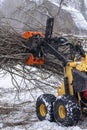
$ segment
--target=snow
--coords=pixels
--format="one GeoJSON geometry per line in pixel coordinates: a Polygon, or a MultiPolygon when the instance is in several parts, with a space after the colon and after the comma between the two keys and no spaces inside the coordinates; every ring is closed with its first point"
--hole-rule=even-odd
{"type": "MultiPolygon", "coordinates": [[[[31,130],[81,130],[78,126],[74,127],[75,126],[71,127],[66,128],[68,127],[66,127],[58,126],[58,124],[53,122],[52,123],[48,121],[44,121],[42,122],[38,122],[33,125],[33,129],[31,126],[30,129],[31,130]]],[[[87,129],[82,129],[85,130],[87,129]]]]}
{"type": "MultiPolygon", "coordinates": [[[[70,6],[66,6],[62,5],[61,9],[62,7],[62,9],[67,11],[67,12],[71,14],[72,18],[76,25],[78,29],[87,30],[87,22],[84,17],[80,11],[70,6]]],[[[59,4],[54,1],[48,0],[57,6],[59,7],[59,4]]],[[[87,1],[86,0],[86,2],[87,2],[87,1]]]]}
{"type": "MultiPolygon", "coordinates": [[[[44,121],[38,121],[37,116],[36,118],[35,108],[35,104],[37,97],[41,95],[43,92],[38,88],[35,90],[31,90],[32,96],[28,90],[27,92],[27,89],[20,91],[20,93],[21,94],[17,95],[17,91],[13,86],[11,81],[11,77],[8,73],[1,78],[0,76],[0,106],[1,108],[4,104],[8,104],[8,106],[9,104],[8,109],[10,105],[10,109],[13,105],[14,104],[19,107],[16,108],[18,109],[14,111],[12,115],[11,114],[7,116],[6,116],[2,114],[0,120],[0,128],[3,130],[13,130],[11,129],[16,130],[87,130],[87,129],[83,129],[83,128],[81,129],[78,125],[76,126],[70,127],[66,128],[68,127],[59,126],[56,122],[50,122],[46,120],[44,121]],[[27,124],[23,126],[23,125],[12,126],[6,125],[6,123],[9,124],[8,122],[12,123],[10,124],[20,122],[24,120],[24,122],[26,118],[27,120],[27,117],[29,121],[27,121],[27,124]],[[30,102],[28,103],[24,105],[23,106],[24,101],[25,102],[30,102]],[[28,118],[28,114],[30,114],[29,118],[28,118]],[[33,114],[32,113],[31,115],[32,111],[34,111],[33,114]],[[22,105],[19,105],[17,104],[22,104],[22,105]],[[12,116],[13,115],[15,116],[12,116]],[[30,123],[31,122],[33,123],[30,123]]],[[[53,87],[52,91],[51,88],[47,87],[46,92],[48,92],[49,93],[51,91],[53,92],[51,93],[55,93],[55,89],[53,87]]],[[[54,80],[55,80],[55,76],[54,79],[52,75],[51,80],[51,84],[53,79],[54,80]]],[[[30,85],[31,88],[34,88],[32,87],[34,86],[30,85]]],[[[18,80],[18,82],[20,81],[22,80],[18,80]]],[[[3,76],[3,71],[2,74],[3,76]]],[[[33,70],[35,70],[34,68],[33,70]]],[[[50,79],[49,80],[50,82],[50,79]]],[[[21,88],[22,90],[22,87],[21,88]]]]}
{"type": "Polygon", "coordinates": [[[84,0],[84,3],[87,8],[87,0],[84,0]]]}
{"type": "MultiPolygon", "coordinates": [[[[56,122],[42,121],[42,122],[37,119],[35,111],[35,104],[37,97],[41,95],[43,92],[38,88],[34,90],[34,88],[31,92],[27,90],[23,85],[23,83],[21,88],[20,95],[17,91],[12,84],[11,77],[9,74],[3,74],[5,73],[1,71],[0,74],[0,108],[7,104],[10,106],[10,109],[15,103],[16,105],[21,104],[23,105],[21,105],[17,106],[17,110],[14,110],[16,111],[11,114],[13,115],[6,114],[6,115],[1,113],[0,120],[0,129],[3,130],[87,130],[87,126],[86,121],[87,123],[87,119],[84,123],[85,124],[84,128],[79,128],[83,126],[82,124],[77,124],[77,126],[70,127],[66,128],[68,127],[59,126],[56,122]],[[18,123],[16,122],[24,120],[25,119],[29,120],[27,124],[23,126],[23,125],[10,126],[5,124],[7,122],[14,123],[18,123]],[[29,102],[24,105],[23,104],[21,103],[27,102],[29,102]],[[30,122],[31,120],[35,120],[31,123],[30,122]],[[30,114],[30,116],[28,119],[28,114],[30,114]],[[32,110],[34,110],[33,114],[32,111],[32,110]]],[[[81,13],[77,10],[71,7],[72,6],[65,7],[67,6],[62,6],[62,8],[70,13],[78,28],[85,29],[87,30],[87,23],[85,19],[81,13]]],[[[57,95],[55,88],[46,87],[48,88],[45,91],[49,93],[53,93],[53,94],[57,95]]],[[[50,0],[52,3],[59,7],[59,3],[58,5],[57,0],[50,0]]],[[[54,83],[55,77],[50,77],[49,83],[50,82],[52,84],[54,83]]],[[[33,0],[37,2],[37,4],[40,4],[44,1],[42,0],[33,0]]],[[[27,81],[27,84],[29,84],[29,88],[27,89],[30,89],[34,87],[31,83],[30,85],[27,81]]],[[[20,85],[21,79],[17,77],[17,79],[20,85]]],[[[0,2],[3,2],[3,0],[0,0],[0,2]]],[[[87,3],[87,0],[84,1],[87,3]]],[[[60,80],[57,82],[60,83],[60,80]]]]}
{"type": "Polygon", "coordinates": [[[4,0],[0,0],[0,3],[4,2],[2,1],[4,0]]]}
{"type": "Polygon", "coordinates": [[[81,11],[75,10],[77,9],[73,10],[70,10],[71,6],[69,9],[69,10],[74,21],[76,25],[79,29],[87,30],[87,22],[83,16],[80,12],[81,11]]]}
{"type": "MultiPolygon", "coordinates": [[[[37,6],[38,5],[42,4],[44,0],[33,0],[35,3],[36,1],[37,6]]],[[[32,1],[32,0],[31,0],[31,1],[32,1]]]]}

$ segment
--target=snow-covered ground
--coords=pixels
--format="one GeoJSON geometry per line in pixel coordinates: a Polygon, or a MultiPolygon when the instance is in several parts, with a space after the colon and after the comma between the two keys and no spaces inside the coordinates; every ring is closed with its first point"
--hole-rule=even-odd
{"type": "MultiPolygon", "coordinates": [[[[35,106],[37,97],[43,93],[44,92],[42,91],[50,93],[55,93],[56,96],[57,94],[57,88],[55,87],[51,87],[45,86],[47,87],[43,88],[43,91],[37,88],[35,90],[31,84],[27,84],[29,85],[29,90],[25,86],[25,90],[23,85],[21,88],[20,93],[18,93],[16,88],[12,85],[11,78],[9,74],[7,74],[2,77],[2,74],[0,73],[1,77],[0,75],[0,129],[3,130],[87,130],[87,117],[83,117],[83,121],[79,121],[79,124],[78,122],[77,126],[70,127],[66,128],[68,127],[59,126],[56,122],[42,121],[42,122],[38,120],[38,119],[35,112],[35,106]],[[30,88],[33,88],[31,90],[30,92],[30,88]]],[[[55,77],[51,76],[49,79],[49,81],[51,84],[54,83],[54,85],[57,85],[54,82],[55,81],[55,77]]],[[[19,83],[22,80],[18,80],[19,83]]],[[[59,84],[59,81],[58,82],[59,84]]]]}

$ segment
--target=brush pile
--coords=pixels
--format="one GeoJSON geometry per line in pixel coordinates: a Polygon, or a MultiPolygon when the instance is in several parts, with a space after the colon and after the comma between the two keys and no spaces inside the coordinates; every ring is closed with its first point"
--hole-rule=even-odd
{"type": "MultiPolygon", "coordinates": [[[[15,66],[19,64],[22,64],[20,65],[25,66],[26,61],[29,56],[30,52],[29,51],[29,47],[26,46],[26,43],[29,41],[25,39],[11,27],[9,26],[1,26],[0,29],[0,68],[4,70],[6,69],[6,70],[10,68],[11,69],[15,66]]],[[[57,57],[56,57],[50,53],[52,52],[48,50],[50,49],[49,48],[45,48],[45,61],[44,65],[40,66],[36,66],[38,69],[38,67],[43,68],[50,71],[54,73],[61,74],[62,74],[62,66],[60,61],[58,61],[57,57]]],[[[69,50],[68,46],[60,48],[59,49],[58,51],[66,57],[68,57],[68,54],[69,50]]],[[[56,48],[59,46],[56,44],[54,45],[52,46],[56,48]]],[[[75,38],[74,37],[73,40],[74,42],[75,40],[76,39],[76,43],[78,40],[75,38]]],[[[32,47],[32,44],[31,45],[32,47]]]]}
{"type": "MultiPolygon", "coordinates": [[[[13,28],[12,28],[9,26],[1,26],[0,29],[0,68],[3,69],[3,70],[9,68],[7,69],[11,68],[12,69],[15,65],[20,64],[24,65],[25,66],[26,61],[30,53],[28,50],[29,50],[29,46],[28,49],[26,45],[27,41],[27,40],[23,38],[20,34],[14,31],[13,28]]],[[[48,70],[52,71],[54,70],[57,74],[58,70],[57,72],[59,64],[56,60],[52,55],[48,54],[45,59],[45,64],[41,67],[44,68],[48,70]]],[[[38,65],[37,67],[39,67],[38,65]]]]}
{"type": "Polygon", "coordinates": [[[0,66],[3,67],[3,66],[6,67],[11,67],[17,64],[18,63],[22,62],[24,63],[26,59],[29,54],[26,54],[26,48],[24,44],[26,40],[11,28],[8,26],[3,26],[1,27],[0,28],[0,66]]]}

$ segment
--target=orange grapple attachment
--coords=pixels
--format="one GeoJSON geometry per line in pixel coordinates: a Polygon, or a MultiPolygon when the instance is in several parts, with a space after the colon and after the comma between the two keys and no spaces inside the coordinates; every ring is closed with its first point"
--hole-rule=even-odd
{"type": "MultiPolygon", "coordinates": [[[[34,57],[33,54],[32,54],[30,55],[29,56],[26,62],[27,65],[42,65],[44,62],[44,56],[40,57],[42,58],[34,57]]],[[[42,32],[38,32],[26,31],[25,33],[24,31],[23,38],[28,39],[32,37],[32,36],[39,35],[42,37],[43,37],[43,33],[42,32]]]]}
{"type": "Polygon", "coordinates": [[[32,53],[28,58],[26,62],[27,65],[40,65],[44,64],[44,56],[40,58],[37,57],[35,58],[32,53]]]}
{"type": "Polygon", "coordinates": [[[25,33],[24,31],[23,38],[28,39],[35,35],[41,35],[39,36],[43,37],[43,33],[42,32],[38,32],[26,31],[25,33]]]}

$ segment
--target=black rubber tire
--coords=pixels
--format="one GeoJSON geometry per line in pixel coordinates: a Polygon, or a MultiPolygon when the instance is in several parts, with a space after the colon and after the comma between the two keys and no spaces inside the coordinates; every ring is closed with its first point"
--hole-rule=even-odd
{"type": "Polygon", "coordinates": [[[55,102],[56,98],[54,95],[50,94],[44,94],[40,96],[39,96],[36,103],[36,113],[39,120],[41,121],[45,120],[49,120],[50,122],[54,121],[53,110],[53,103],[55,102]],[[44,116],[41,115],[40,111],[40,107],[43,103],[44,104],[46,108],[46,115],[44,116]]]}
{"type": "Polygon", "coordinates": [[[65,126],[72,126],[77,124],[80,119],[80,107],[78,103],[76,98],[74,96],[68,95],[63,95],[65,96],[61,96],[55,101],[53,109],[54,115],[54,117],[57,123],[58,123],[65,126]],[[59,107],[62,105],[63,106],[65,111],[65,115],[64,118],[61,118],[59,114],[60,114],[59,111],[59,107]]]}

